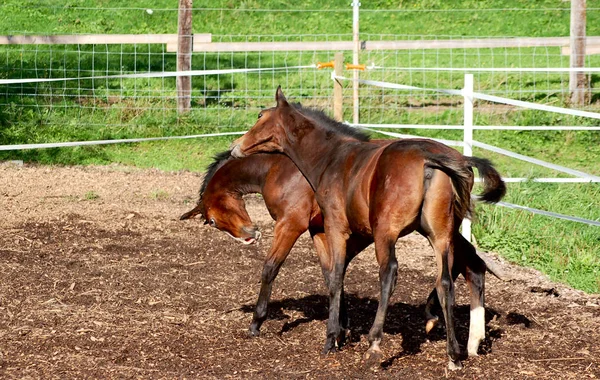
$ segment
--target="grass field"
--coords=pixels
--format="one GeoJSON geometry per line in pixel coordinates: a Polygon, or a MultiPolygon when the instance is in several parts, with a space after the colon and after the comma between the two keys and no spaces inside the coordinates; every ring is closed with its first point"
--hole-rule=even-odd
{"type": "MultiPolygon", "coordinates": [[[[252,125],[260,108],[273,105],[274,88],[280,83],[292,99],[331,110],[332,83],[328,71],[297,69],[278,72],[217,75],[193,78],[193,111],[181,117],[175,110],[175,79],[89,79],[40,84],[0,85],[0,145],[183,135],[243,130],[252,125]]],[[[361,39],[419,39],[509,36],[569,36],[569,3],[559,0],[527,1],[523,0],[469,1],[424,0],[420,1],[370,1],[361,7],[361,39]]],[[[364,78],[431,88],[462,88],[464,78],[461,72],[430,72],[419,69],[429,67],[473,67],[476,90],[505,97],[560,106],[567,105],[568,74],[479,72],[477,68],[522,67],[568,67],[569,56],[561,56],[559,48],[518,48],[512,49],[466,49],[364,52],[360,61],[381,67],[360,75],[364,78]]],[[[479,206],[474,232],[481,248],[498,250],[510,260],[541,269],[554,278],[590,292],[600,292],[600,229],[502,208],[479,206]]],[[[194,33],[213,33],[213,41],[350,40],[352,30],[352,16],[348,1],[304,1],[293,6],[281,1],[194,1],[194,33]]],[[[116,1],[73,1],[57,6],[55,2],[6,0],[0,6],[0,34],[175,33],[177,29],[177,1],[129,1],[126,6],[116,1]]],[[[103,45],[83,46],[61,45],[0,46],[0,78],[72,78],[175,70],[175,55],[159,45],[103,45]]],[[[133,144],[0,152],[0,159],[19,159],[46,164],[122,164],[171,170],[203,170],[214,154],[230,145],[231,136],[201,139],[133,144]]],[[[518,132],[476,131],[474,139],[600,176],[600,132],[518,132]]],[[[361,89],[361,122],[454,125],[462,124],[462,99],[424,91],[399,91],[365,87],[361,89]]],[[[600,185],[556,185],[525,183],[510,185],[506,201],[600,221],[600,185]]],[[[194,53],[192,69],[215,69],[300,66],[331,60],[334,52],[270,53],[194,53]]],[[[600,125],[598,121],[477,102],[474,122],[479,125],[600,125]]],[[[506,177],[565,176],[558,173],[476,149],[475,154],[491,158],[506,177]]],[[[588,1],[587,35],[600,36],[600,0],[588,1]]],[[[399,132],[461,140],[460,131],[399,130],[399,132]]],[[[598,91],[593,89],[590,110],[600,111],[598,91]]],[[[600,67],[600,55],[587,57],[587,66],[600,67]]],[[[351,120],[350,96],[346,97],[345,118],[351,120]]],[[[600,76],[596,74],[589,76],[593,88],[597,87],[600,76]]]]}

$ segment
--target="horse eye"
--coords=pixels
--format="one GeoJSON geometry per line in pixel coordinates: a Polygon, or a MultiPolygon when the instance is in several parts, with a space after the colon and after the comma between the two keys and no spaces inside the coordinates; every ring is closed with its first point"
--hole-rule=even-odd
{"type": "Polygon", "coordinates": [[[258,114],[258,119],[259,119],[263,116],[262,112],[258,114]]]}
{"type": "Polygon", "coordinates": [[[215,227],[216,225],[215,219],[213,218],[212,217],[209,221],[209,225],[212,227],[215,227]]]}

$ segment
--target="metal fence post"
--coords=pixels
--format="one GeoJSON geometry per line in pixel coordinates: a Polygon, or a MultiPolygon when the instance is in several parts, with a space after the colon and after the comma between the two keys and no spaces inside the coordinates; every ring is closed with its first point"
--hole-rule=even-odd
{"type": "MultiPolygon", "coordinates": [[[[466,156],[472,156],[473,126],[473,74],[465,74],[463,93],[464,101],[464,124],[463,147],[463,154],[466,156]]],[[[471,220],[464,218],[462,225],[462,234],[470,243],[471,239],[471,220]]]]}

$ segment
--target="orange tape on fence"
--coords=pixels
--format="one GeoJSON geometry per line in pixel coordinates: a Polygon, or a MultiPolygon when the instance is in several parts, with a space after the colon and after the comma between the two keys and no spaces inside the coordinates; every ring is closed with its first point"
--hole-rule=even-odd
{"type": "Polygon", "coordinates": [[[331,62],[318,62],[317,65],[317,69],[330,68],[334,68],[334,61],[329,61],[331,62]]]}
{"type": "Polygon", "coordinates": [[[345,66],[346,70],[359,70],[363,71],[366,70],[366,65],[364,64],[346,64],[345,66]]]}
{"type": "MultiPolygon", "coordinates": [[[[364,71],[367,68],[365,64],[351,64],[347,63],[346,65],[345,63],[345,69],[348,70],[360,70],[364,71]]],[[[318,62],[317,65],[317,69],[330,68],[334,68],[334,61],[329,61],[331,62],[318,62]]]]}

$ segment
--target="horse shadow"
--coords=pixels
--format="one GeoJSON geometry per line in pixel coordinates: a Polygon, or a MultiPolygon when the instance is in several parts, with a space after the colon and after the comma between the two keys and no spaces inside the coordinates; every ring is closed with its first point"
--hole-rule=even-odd
{"type": "MultiPolygon", "coordinates": [[[[384,331],[388,335],[400,335],[402,339],[402,351],[391,357],[382,363],[382,367],[387,367],[400,357],[421,353],[421,346],[425,343],[446,340],[446,334],[441,310],[434,310],[440,318],[438,325],[428,335],[425,331],[425,304],[415,305],[402,302],[389,304],[384,331]]],[[[290,316],[286,314],[286,310],[292,310],[300,312],[304,316],[285,322],[278,333],[280,335],[293,330],[303,324],[315,321],[324,321],[328,319],[328,306],[329,299],[324,295],[311,295],[300,298],[290,298],[274,301],[269,304],[268,320],[289,320],[290,316]]],[[[378,300],[370,297],[360,297],[355,294],[346,294],[346,300],[350,322],[350,344],[359,342],[362,336],[367,336],[374,320],[378,305],[378,300]]],[[[456,334],[460,344],[465,346],[468,339],[468,334],[470,315],[470,307],[466,305],[459,305],[454,308],[456,334]]],[[[488,326],[489,321],[501,315],[495,310],[486,306],[486,339],[481,343],[479,353],[485,355],[491,352],[492,342],[500,338],[504,332],[500,329],[488,326]]],[[[255,304],[242,305],[241,311],[248,313],[254,313],[255,304]]]]}

